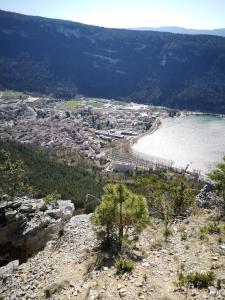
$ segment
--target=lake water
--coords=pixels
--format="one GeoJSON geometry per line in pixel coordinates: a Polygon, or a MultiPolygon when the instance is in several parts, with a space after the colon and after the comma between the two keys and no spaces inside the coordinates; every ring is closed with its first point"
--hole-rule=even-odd
{"type": "Polygon", "coordinates": [[[222,157],[225,156],[225,119],[213,116],[199,115],[194,115],[190,116],[187,116],[175,118],[168,118],[163,120],[159,129],[152,134],[147,135],[140,139],[133,146],[134,151],[144,155],[149,155],[160,159],[173,161],[173,166],[180,167],[185,167],[190,164],[189,170],[198,170],[205,174],[214,169],[217,163],[221,161],[222,157]]]}

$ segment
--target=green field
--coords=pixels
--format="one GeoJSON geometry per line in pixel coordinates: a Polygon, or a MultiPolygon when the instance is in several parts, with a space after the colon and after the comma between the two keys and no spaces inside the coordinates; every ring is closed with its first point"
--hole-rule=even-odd
{"type": "Polygon", "coordinates": [[[78,99],[72,99],[72,100],[64,102],[64,108],[69,109],[75,109],[79,108],[82,104],[87,106],[91,106],[95,108],[102,108],[104,106],[105,102],[101,100],[95,99],[86,99],[82,100],[78,99]]]}
{"type": "Polygon", "coordinates": [[[95,99],[89,99],[85,101],[86,105],[91,106],[97,108],[102,108],[104,105],[106,103],[101,100],[95,99]]]}
{"type": "Polygon", "coordinates": [[[75,109],[79,107],[81,102],[77,100],[69,100],[71,101],[66,101],[64,104],[64,108],[69,109],[75,109]]]}

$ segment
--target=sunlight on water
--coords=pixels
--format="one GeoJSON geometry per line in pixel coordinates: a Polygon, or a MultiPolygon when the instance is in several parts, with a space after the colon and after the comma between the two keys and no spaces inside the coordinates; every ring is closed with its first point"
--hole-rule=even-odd
{"type": "Polygon", "coordinates": [[[162,159],[171,160],[174,162],[174,166],[179,167],[184,167],[188,164],[191,163],[189,170],[199,170],[203,173],[206,173],[214,169],[217,163],[220,162],[225,153],[225,119],[212,116],[187,116],[185,117],[164,119],[161,126],[157,131],[142,138],[133,146],[133,149],[141,153],[157,157],[162,159]]]}

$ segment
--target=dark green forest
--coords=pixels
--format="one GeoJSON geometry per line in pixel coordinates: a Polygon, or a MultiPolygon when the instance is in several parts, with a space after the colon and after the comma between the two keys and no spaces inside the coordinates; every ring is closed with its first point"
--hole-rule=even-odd
{"type": "Polygon", "coordinates": [[[92,166],[88,165],[81,160],[76,166],[70,166],[53,158],[53,154],[51,152],[51,159],[50,154],[34,146],[21,144],[11,141],[6,141],[0,140],[0,148],[10,153],[13,160],[23,160],[23,167],[26,172],[28,184],[34,187],[34,197],[40,198],[56,191],[61,195],[62,199],[69,199],[73,201],[75,205],[75,207],[82,208],[86,206],[85,200],[86,194],[89,193],[99,198],[102,190],[102,186],[100,178],[92,166]]]}
{"type": "Polygon", "coordinates": [[[66,21],[27,16],[8,12],[0,11],[0,88],[41,93],[46,94],[52,94],[57,97],[69,98],[79,93],[87,96],[106,97],[167,106],[180,109],[197,110],[208,112],[225,113],[225,38],[216,36],[204,35],[191,35],[119,29],[110,29],[66,21]]]}

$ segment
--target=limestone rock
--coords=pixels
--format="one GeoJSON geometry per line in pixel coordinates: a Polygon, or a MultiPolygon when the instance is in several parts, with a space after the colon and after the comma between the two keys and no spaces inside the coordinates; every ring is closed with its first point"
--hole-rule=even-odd
{"type": "Polygon", "coordinates": [[[219,248],[225,252],[225,244],[221,244],[220,243],[219,248]]]}
{"type": "Polygon", "coordinates": [[[4,277],[4,275],[12,273],[19,265],[19,260],[14,260],[16,261],[12,261],[5,266],[0,268],[0,277],[4,277]]]}
{"type": "Polygon", "coordinates": [[[20,207],[19,212],[24,213],[30,213],[36,210],[34,208],[32,204],[32,203],[25,203],[20,207]]]}
{"type": "Polygon", "coordinates": [[[75,210],[74,205],[71,201],[67,201],[59,200],[54,206],[50,205],[46,206],[45,202],[41,199],[30,199],[25,197],[15,199],[13,202],[0,202],[0,247],[5,247],[5,254],[7,257],[7,252],[13,252],[13,249],[17,249],[19,253],[24,253],[28,256],[42,249],[46,244],[50,240],[58,234],[65,222],[71,218],[75,210]]]}
{"type": "Polygon", "coordinates": [[[71,218],[72,217],[75,210],[74,204],[70,201],[72,200],[58,200],[57,203],[59,209],[61,213],[61,214],[65,220],[67,220],[71,218]]]}
{"type": "Polygon", "coordinates": [[[208,291],[209,289],[209,295],[215,297],[217,293],[217,289],[213,286],[209,286],[208,291]]]}
{"type": "Polygon", "coordinates": [[[121,298],[125,297],[126,296],[126,292],[125,288],[121,288],[119,291],[119,294],[121,298]]]}
{"type": "Polygon", "coordinates": [[[222,200],[217,196],[213,190],[213,186],[209,184],[206,184],[201,190],[199,194],[196,197],[196,202],[199,207],[206,208],[212,208],[218,206],[221,202],[222,200]]]}
{"type": "Polygon", "coordinates": [[[59,219],[61,216],[61,211],[58,209],[50,209],[52,210],[48,210],[47,213],[49,216],[55,219],[59,219]]]}
{"type": "Polygon", "coordinates": [[[36,210],[45,211],[47,210],[47,206],[43,199],[35,199],[34,203],[33,201],[33,206],[34,206],[36,210]]]}

